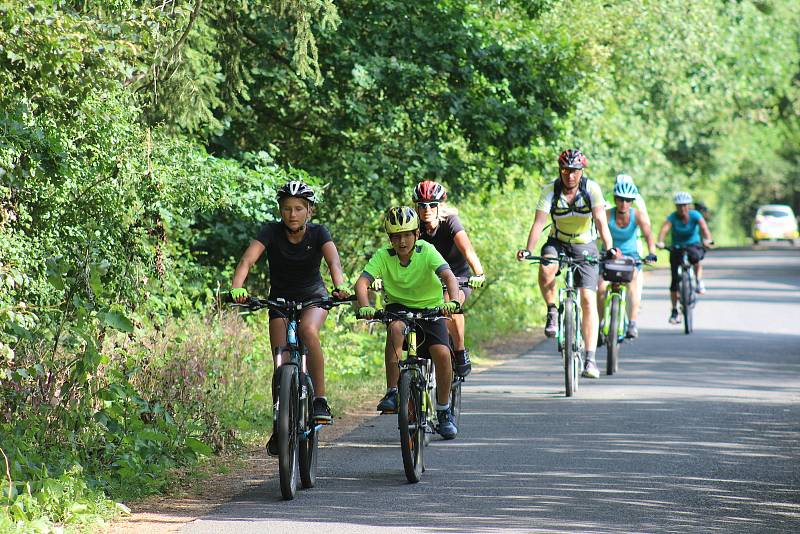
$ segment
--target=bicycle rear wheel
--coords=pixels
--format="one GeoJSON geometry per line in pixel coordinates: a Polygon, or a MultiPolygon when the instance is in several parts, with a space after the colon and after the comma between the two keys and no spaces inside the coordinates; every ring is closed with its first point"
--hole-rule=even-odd
{"type": "Polygon", "coordinates": [[[423,469],[423,457],[425,428],[422,423],[422,416],[421,393],[417,388],[413,379],[415,371],[403,370],[400,375],[399,386],[399,394],[398,417],[402,455],[405,473],[408,481],[414,484],[420,480],[423,469]]]}
{"type": "Polygon", "coordinates": [[[684,319],[684,330],[687,335],[693,331],[693,293],[694,289],[691,282],[691,275],[688,271],[684,269],[681,276],[680,287],[680,297],[683,317],[684,319]]]}
{"type": "Polygon", "coordinates": [[[563,348],[562,352],[563,358],[565,377],[565,389],[567,397],[572,397],[577,388],[575,341],[576,332],[575,323],[575,316],[574,301],[572,296],[568,296],[564,302],[564,329],[563,348]]]}
{"type": "Polygon", "coordinates": [[[304,488],[311,488],[315,485],[318,460],[318,434],[313,414],[313,407],[314,391],[311,378],[308,374],[303,374],[302,379],[306,387],[306,397],[302,402],[301,406],[302,408],[299,420],[304,427],[307,434],[305,438],[300,441],[299,446],[299,469],[302,486],[304,488]]]}
{"type": "Polygon", "coordinates": [[[607,354],[606,367],[607,375],[612,375],[616,372],[618,367],[619,345],[619,335],[618,335],[620,316],[620,297],[616,294],[612,294],[611,298],[610,313],[608,336],[606,341],[607,349],[607,354]]]}
{"type": "Polygon", "coordinates": [[[279,380],[278,407],[279,405],[278,424],[279,462],[279,475],[281,492],[284,499],[289,500],[294,498],[297,486],[299,468],[298,447],[298,401],[299,397],[298,376],[295,365],[285,365],[278,368],[279,380]]]}

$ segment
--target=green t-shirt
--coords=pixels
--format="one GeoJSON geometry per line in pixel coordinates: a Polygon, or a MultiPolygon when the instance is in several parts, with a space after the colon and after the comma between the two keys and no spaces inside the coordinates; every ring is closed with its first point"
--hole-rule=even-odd
{"type": "Polygon", "coordinates": [[[444,304],[442,285],[437,273],[450,267],[433,245],[422,240],[418,240],[414,251],[407,266],[402,266],[398,256],[391,247],[379,249],[372,257],[364,269],[364,273],[373,279],[382,278],[387,303],[395,303],[412,308],[433,308],[444,304]]]}

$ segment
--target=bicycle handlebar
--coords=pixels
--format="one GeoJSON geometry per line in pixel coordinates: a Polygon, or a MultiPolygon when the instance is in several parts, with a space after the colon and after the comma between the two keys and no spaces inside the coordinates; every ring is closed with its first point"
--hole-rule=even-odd
{"type": "MultiPolygon", "coordinates": [[[[373,321],[386,323],[398,320],[406,321],[446,319],[449,317],[443,315],[441,307],[437,307],[429,309],[415,312],[409,311],[394,312],[385,310],[376,310],[374,317],[369,321],[373,321]]],[[[453,312],[454,314],[463,312],[453,312]]]]}
{"type": "Polygon", "coordinates": [[[254,311],[266,308],[269,308],[279,312],[287,312],[291,310],[301,311],[311,307],[317,307],[327,309],[340,305],[355,301],[356,297],[354,295],[344,299],[336,299],[329,296],[316,298],[304,301],[293,301],[282,298],[270,299],[263,299],[256,297],[249,296],[246,301],[242,303],[228,301],[230,305],[248,309],[254,311]]]}
{"type": "Polygon", "coordinates": [[[538,263],[545,265],[558,262],[561,265],[576,265],[584,263],[593,264],[598,264],[602,261],[596,257],[590,256],[586,256],[579,258],[573,258],[562,253],[555,257],[536,256],[532,255],[526,256],[524,259],[534,264],[538,263]]]}

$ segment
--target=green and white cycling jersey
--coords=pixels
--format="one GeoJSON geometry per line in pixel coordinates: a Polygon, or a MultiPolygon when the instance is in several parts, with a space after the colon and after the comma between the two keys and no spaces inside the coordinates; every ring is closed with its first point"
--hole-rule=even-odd
{"type": "Polygon", "coordinates": [[[593,218],[591,209],[598,206],[603,207],[605,203],[599,184],[590,179],[586,179],[586,192],[590,199],[591,206],[587,205],[586,199],[578,192],[574,198],[574,202],[571,206],[562,193],[555,205],[555,209],[551,212],[555,190],[556,179],[542,188],[536,210],[550,213],[553,220],[549,235],[565,243],[578,244],[586,244],[595,240],[597,236],[594,229],[593,218]]]}

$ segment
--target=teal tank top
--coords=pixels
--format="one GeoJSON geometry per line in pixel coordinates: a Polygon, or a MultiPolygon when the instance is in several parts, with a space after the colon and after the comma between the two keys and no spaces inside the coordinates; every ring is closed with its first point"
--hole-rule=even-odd
{"type": "Polygon", "coordinates": [[[636,258],[640,258],[637,243],[637,227],[635,219],[635,209],[630,207],[630,220],[628,225],[621,229],[616,222],[616,208],[611,208],[610,215],[608,223],[614,246],[620,249],[623,255],[636,258]]]}

